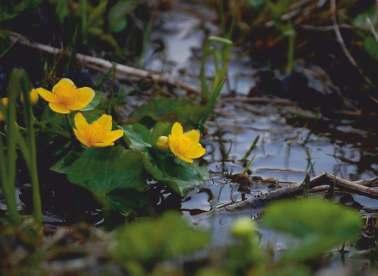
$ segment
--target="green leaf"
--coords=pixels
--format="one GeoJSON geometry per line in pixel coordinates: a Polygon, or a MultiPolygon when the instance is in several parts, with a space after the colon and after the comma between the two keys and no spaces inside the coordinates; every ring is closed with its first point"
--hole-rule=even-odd
{"type": "Polygon", "coordinates": [[[157,141],[160,136],[167,136],[169,135],[171,130],[172,124],[167,122],[160,122],[156,123],[152,130],[151,135],[152,146],[153,145],[155,145],[157,141]]]}
{"type": "Polygon", "coordinates": [[[191,189],[203,183],[208,177],[208,171],[206,167],[200,167],[195,163],[191,164],[187,164],[179,160],[177,160],[172,155],[155,149],[151,149],[147,152],[143,152],[143,163],[146,171],[156,180],[170,187],[183,197],[190,189],[191,189]]]}
{"type": "Polygon", "coordinates": [[[192,188],[201,184],[208,178],[208,172],[206,167],[199,167],[196,163],[190,164],[185,163],[179,160],[170,153],[166,151],[159,150],[154,147],[158,136],[169,134],[171,125],[170,123],[158,123],[151,131],[142,125],[136,124],[128,125],[124,127],[126,134],[126,140],[130,148],[141,151],[140,152],[143,164],[146,171],[156,180],[163,184],[165,184],[175,190],[178,194],[183,195],[192,188]]]}
{"type": "Polygon", "coordinates": [[[144,172],[140,155],[138,152],[131,150],[127,150],[120,146],[115,147],[99,149],[88,149],[76,160],[66,167],[58,166],[58,171],[66,174],[68,180],[74,184],[81,186],[92,192],[99,197],[102,198],[108,193],[116,189],[135,189],[140,191],[144,189],[146,184],[144,180],[143,173],[144,172]]]}
{"type": "Polygon", "coordinates": [[[145,191],[141,192],[133,189],[116,189],[111,192],[107,194],[107,202],[112,210],[116,210],[123,213],[128,212],[145,209],[148,202],[148,195],[145,191]]]}
{"type": "Polygon", "coordinates": [[[126,264],[132,261],[141,262],[147,264],[178,257],[190,254],[205,247],[210,240],[210,236],[207,232],[190,227],[185,219],[178,214],[169,212],[157,219],[150,218],[141,220],[135,223],[122,227],[115,232],[115,239],[111,251],[113,256],[122,263],[126,264]]]}
{"type": "Polygon", "coordinates": [[[131,124],[133,125],[128,125],[124,127],[125,133],[125,138],[129,144],[130,148],[140,150],[147,148],[152,146],[151,135],[151,131],[144,126],[140,124],[131,124]]]}
{"type": "Polygon", "coordinates": [[[0,11],[0,22],[10,20],[16,17],[25,11],[30,10],[35,8],[39,5],[41,4],[41,0],[24,0],[22,1],[18,1],[18,3],[13,3],[16,1],[3,1],[1,2],[0,11]]]}
{"type": "Polygon", "coordinates": [[[350,241],[356,238],[360,232],[361,228],[361,219],[358,212],[322,199],[313,198],[309,199],[286,200],[274,203],[267,208],[263,218],[263,222],[266,226],[290,235],[301,240],[298,246],[286,252],[284,258],[299,260],[305,260],[313,258],[345,242],[350,241]]]}
{"type": "Polygon", "coordinates": [[[211,36],[208,38],[209,42],[213,42],[227,45],[231,46],[233,43],[232,41],[226,38],[221,37],[217,36],[211,36]]]}
{"type": "Polygon", "coordinates": [[[365,50],[373,59],[378,60],[378,43],[374,37],[370,36],[368,38],[367,36],[363,42],[363,45],[365,50]]]}
{"type": "Polygon", "coordinates": [[[65,18],[69,15],[69,2],[65,0],[56,0],[54,1],[55,7],[55,11],[60,21],[60,23],[63,23],[65,18]]]}
{"type": "Polygon", "coordinates": [[[368,21],[370,20],[371,24],[376,28],[377,26],[378,20],[376,8],[374,4],[372,4],[365,10],[361,12],[354,18],[352,22],[354,26],[358,28],[363,29],[370,32],[371,25],[370,25],[368,21]]]}
{"type": "Polygon", "coordinates": [[[136,2],[132,0],[119,0],[110,10],[108,16],[109,27],[112,32],[120,32],[124,30],[126,28],[127,24],[127,15],[131,13],[135,7],[136,6],[136,2]]]}
{"type": "Polygon", "coordinates": [[[80,155],[79,152],[74,151],[70,151],[65,155],[57,162],[50,168],[53,171],[59,173],[66,173],[67,169],[67,167],[71,166],[73,162],[74,162],[78,159],[80,155]]]}
{"type": "Polygon", "coordinates": [[[205,111],[205,107],[197,105],[192,102],[186,100],[176,99],[169,98],[157,97],[146,104],[142,106],[132,114],[131,121],[140,122],[146,120],[152,120],[153,124],[160,121],[165,121],[172,122],[177,121],[188,126],[197,126],[202,116],[205,111]]]}
{"type": "Polygon", "coordinates": [[[248,2],[249,6],[250,6],[254,9],[258,10],[264,6],[265,2],[264,0],[248,0],[248,2]]]}
{"type": "Polygon", "coordinates": [[[95,6],[94,7],[90,6],[90,12],[89,10],[88,20],[89,26],[95,27],[94,26],[102,27],[105,16],[106,9],[108,4],[108,0],[102,0],[95,6]]]}

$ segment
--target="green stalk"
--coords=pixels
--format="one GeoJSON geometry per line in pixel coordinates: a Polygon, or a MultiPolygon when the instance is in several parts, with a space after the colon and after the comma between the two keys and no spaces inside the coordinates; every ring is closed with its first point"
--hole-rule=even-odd
{"type": "Polygon", "coordinates": [[[290,25],[289,28],[288,32],[287,30],[288,41],[288,45],[287,64],[287,69],[286,67],[287,74],[290,74],[292,72],[294,64],[294,53],[295,35],[295,31],[292,25],[290,25]]]}
{"type": "Polygon", "coordinates": [[[241,161],[246,162],[250,155],[256,147],[257,144],[260,138],[260,137],[261,136],[257,135],[246,152],[242,158],[241,161]]]}
{"type": "Polygon", "coordinates": [[[7,173],[5,163],[6,158],[5,155],[5,150],[4,145],[3,138],[0,133],[0,183],[3,190],[4,195],[6,194],[4,186],[6,185],[7,181],[7,173]]]}
{"type": "Polygon", "coordinates": [[[15,185],[16,173],[16,161],[17,156],[16,147],[16,143],[17,139],[16,134],[16,124],[17,120],[16,109],[16,101],[19,94],[18,83],[21,70],[14,69],[12,73],[8,89],[8,97],[9,99],[7,119],[7,160],[8,164],[7,168],[8,172],[7,179],[5,183],[3,183],[3,188],[7,205],[9,218],[12,223],[19,224],[21,219],[17,210],[16,191],[15,185]]]}
{"type": "Polygon", "coordinates": [[[87,28],[88,30],[87,23],[88,19],[87,18],[87,0],[81,0],[80,3],[81,22],[81,34],[85,43],[87,42],[87,28]]]}
{"type": "Polygon", "coordinates": [[[22,136],[20,132],[20,128],[18,126],[16,133],[17,139],[17,143],[21,152],[22,153],[28,167],[29,170],[30,168],[30,159],[29,150],[26,143],[25,139],[22,136]]]}
{"type": "Polygon", "coordinates": [[[37,153],[35,136],[34,119],[32,108],[30,101],[29,90],[27,87],[25,77],[22,83],[21,82],[24,101],[24,113],[26,128],[27,135],[27,139],[29,146],[29,171],[31,179],[32,189],[33,207],[33,211],[34,217],[37,223],[41,224],[43,219],[42,210],[42,206],[40,194],[40,186],[38,173],[37,160],[37,153]]]}
{"type": "Polygon", "coordinates": [[[204,45],[203,51],[201,59],[200,70],[201,93],[201,102],[203,103],[207,103],[209,95],[209,90],[207,81],[206,70],[206,63],[207,63],[209,48],[208,50],[209,44],[207,40],[204,45]]]}
{"type": "Polygon", "coordinates": [[[221,93],[222,89],[227,77],[228,68],[230,51],[232,43],[229,39],[214,36],[210,36],[206,42],[204,49],[204,55],[205,59],[202,60],[200,73],[201,77],[202,93],[202,103],[206,104],[205,110],[199,121],[200,128],[202,128],[205,122],[213,111],[221,93]],[[213,58],[215,69],[215,73],[213,77],[211,85],[209,90],[207,85],[207,81],[204,72],[205,65],[209,56],[213,58]],[[214,46],[212,49],[210,43],[222,45],[222,50],[214,46]],[[204,96],[206,96],[206,101],[204,101],[204,96]]]}

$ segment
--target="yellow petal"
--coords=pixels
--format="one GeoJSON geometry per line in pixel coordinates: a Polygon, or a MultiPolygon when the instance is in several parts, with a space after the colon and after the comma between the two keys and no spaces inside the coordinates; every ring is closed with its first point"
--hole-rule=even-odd
{"type": "Polygon", "coordinates": [[[173,136],[172,134],[168,136],[168,144],[170,151],[174,153],[176,156],[176,152],[178,152],[179,144],[179,138],[178,140],[177,136],[173,136]]]}
{"type": "Polygon", "coordinates": [[[77,88],[75,96],[73,99],[71,105],[70,103],[70,108],[73,110],[79,110],[84,108],[88,106],[94,98],[95,94],[94,90],[88,87],[83,87],[78,89],[77,88]]]}
{"type": "Polygon", "coordinates": [[[57,84],[68,85],[72,86],[76,88],[75,84],[74,83],[71,79],[67,78],[63,78],[59,80],[57,84]]]}
{"type": "Polygon", "coordinates": [[[79,113],[75,114],[74,119],[74,121],[76,129],[80,130],[82,129],[86,129],[88,127],[88,123],[86,119],[80,111],[79,113]]]}
{"type": "Polygon", "coordinates": [[[124,135],[124,131],[122,130],[116,130],[109,132],[106,137],[105,142],[110,142],[112,143],[120,138],[124,135]]]}
{"type": "Polygon", "coordinates": [[[183,135],[183,129],[182,125],[178,122],[175,122],[172,127],[171,132],[172,135],[174,136],[178,136],[183,135]]]}
{"type": "Polygon", "coordinates": [[[70,113],[70,110],[64,105],[58,103],[54,103],[50,102],[49,105],[50,108],[55,112],[63,114],[67,114],[70,113]]]}
{"type": "Polygon", "coordinates": [[[192,160],[186,156],[181,152],[182,146],[182,140],[180,137],[180,136],[169,135],[168,139],[168,143],[170,151],[176,156],[180,159],[186,162],[191,163],[194,161],[192,160]]]}
{"type": "Polygon", "coordinates": [[[105,131],[111,131],[112,127],[112,116],[104,114],[94,122],[92,123],[95,124],[100,128],[105,131]]]}
{"type": "Polygon", "coordinates": [[[201,144],[197,143],[197,144],[191,147],[187,154],[187,157],[194,159],[196,159],[202,157],[206,152],[206,150],[201,144]]]}
{"type": "Polygon", "coordinates": [[[200,139],[200,132],[197,130],[191,130],[184,133],[184,135],[188,138],[194,143],[198,143],[200,139]]]}
{"type": "Polygon", "coordinates": [[[54,86],[52,90],[52,92],[58,96],[67,97],[74,97],[74,96],[76,92],[76,87],[74,83],[69,79],[65,78],[63,78],[56,84],[54,86]]]}
{"type": "Polygon", "coordinates": [[[97,147],[107,147],[112,146],[115,144],[112,142],[97,142],[92,146],[97,147]]]}
{"type": "Polygon", "coordinates": [[[183,161],[184,161],[191,164],[192,162],[193,164],[193,159],[189,158],[186,156],[184,156],[180,154],[179,154],[175,156],[177,156],[177,157],[183,161]]]}
{"type": "Polygon", "coordinates": [[[91,145],[87,139],[87,138],[84,134],[83,136],[83,132],[79,131],[76,129],[74,129],[74,133],[76,137],[80,142],[82,144],[88,147],[91,147],[91,145]]]}
{"type": "Polygon", "coordinates": [[[46,101],[49,102],[54,102],[55,100],[55,95],[49,91],[43,88],[38,88],[34,90],[46,101]]]}
{"type": "Polygon", "coordinates": [[[37,94],[39,94],[37,89],[32,89],[29,94],[31,104],[35,104],[37,103],[39,99],[39,95],[37,94]]]}

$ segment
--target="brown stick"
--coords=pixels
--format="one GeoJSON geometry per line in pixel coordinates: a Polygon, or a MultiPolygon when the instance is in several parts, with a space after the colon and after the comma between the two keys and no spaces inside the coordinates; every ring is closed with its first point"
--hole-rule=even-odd
{"type": "MultiPolygon", "coordinates": [[[[182,81],[174,79],[174,78],[164,75],[158,73],[140,69],[109,61],[104,59],[94,57],[78,53],[75,56],[76,60],[84,66],[91,69],[102,72],[106,72],[110,70],[115,70],[115,74],[118,79],[123,80],[134,78],[145,79],[149,79],[157,83],[169,85],[177,87],[182,89],[190,93],[200,94],[200,92],[194,87],[182,81]]],[[[47,45],[31,41],[22,35],[14,32],[10,32],[10,38],[13,43],[18,43],[31,48],[50,54],[54,55],[58,55],[64,53],[64,49],[57,48],[47,45]]]]}
{"type": "MultiPolygon", "coordinates": [[[[376,185],[378,181],[376,178],[367,180],[353,182],[327,173],[324,173],[311,179],[308,185],[309,192],[317,192],[323,190],[332,185],[342,189],[360,194],[373,198],[378,198],[378,190],[371,187],[376,185]]],[[[293,182],[287,187],[276,189],[272,191],[266,191],[262,192],[256,196],[254,196],[242,201],[226,203],[221,205],[215,206],[213,209],[205,213],[210,213],[224,211],[230,211],[255,205],[257,203],[263,201],[268,201],[291,196],[303,193],[306,185],[293,182]]]]}
{"type": "MultiPolygon", "coordinates": [[[[313,178],[311,181],[312,184],[316,186],[319,184],[323,184],[327,183],[332,184],[337,187],[369,197],[374,198],[378,198],[378,189],[371,187],[369,187],[370,183],[364,182],[362,182],[366,185],[361,185],[360,182],[355,182],[351,181],[326,173],[323,174],[313,178]]],[[[372,182],[377,180],[373,179],[372,182]]]]}
{"type": "Polygon", "coordinates": [[[224,207],[220,206],[220,208],[225,210],[230,211],[254,205],[259,202],[264,201],[268,201],[280,198],[288,197],[289,196],[293,196],[302,192],[303,192],[303,185],[299,184],[293,184],[293,185],[283,188],[279,188],[272,191],[264,192],[255,197],[248,198],[247,200],[237,202],[223,206],[224,207]]]}

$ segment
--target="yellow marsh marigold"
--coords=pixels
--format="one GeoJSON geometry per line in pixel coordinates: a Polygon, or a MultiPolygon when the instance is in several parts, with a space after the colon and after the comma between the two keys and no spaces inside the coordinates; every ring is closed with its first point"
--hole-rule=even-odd
{"type": "Polygon", "coordinates": [[[0,98],[0,104],[5,107],[8,105],[9,99],[6,97],[2,97],[4,98],[0,98]]]}
{"type": "Polygon", "coordinates": [[[104,114],[92,123],[88,123],[83,114],[79,112],[75,115],[74,120],[75,124],[74,133],[76,137],[81,143],[87,147],[105,147],[112,146],[117,139],[121,138],[124,134],[123,130],[112,130],[112,116],[104,114]]]}
{"type": "Polygon", "coordinates": [[[170,135],[168,137],[164,136],[159,137],[157,142],[157,146],[162,149],[169,148],[172,153],[180,159],[188,163],[192,163],[194,159],[200,158],[206,153],[206,149],[199,143],[200,137],[200,132],[197,130],[192,130],[184,132],[181,123],[175,122],[172,127],[170,135]]]}
{"type": "MultiPolygon", "coordinates": [[[[35,104],[38,102],[39,98],[39,93],[38,91],[40,90],[36,89],[32,89],[29,93],[29,95],[30,103],[34,105],[35,104]]],[[[22,97],[21,99],[23,100],[22,97]]]]}
{"type": "MultiPolygon", "coordinates": [[[[37,103],[39,99],[39,96],[38,89],[32,89],[29,93],[29,94],[30,103],[33,105],[37,103]]],[[[21,95],[21,102],[23,102],[23,95],[21,95]]]]}
{"type": "Polygon", "coordinates": [[[4,121],[5,119],[5,117],[3,113],[8,104],[8,100],[9,101],[7,97],[2,97],[4,98],[0,98],[0,104],[2,107],[0,110],[0,122],[4,121]]]}
{"type": "Polygon", "coordinates": [[[73,82],[69,79],[63,78],[54,86],[51,92],[43,88],[37,88],[36,90],[41,97],[49,103],[49,107],[54,111],[58,113],[66,114],[72,111],[77,111],[82,109],[88,106],[93,99],[95,95],[94,90],[88,87],[77,88],[73,82]]]}

